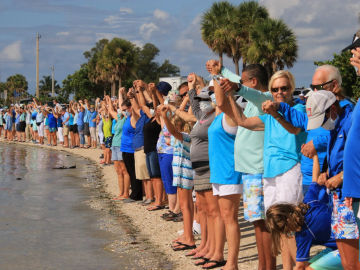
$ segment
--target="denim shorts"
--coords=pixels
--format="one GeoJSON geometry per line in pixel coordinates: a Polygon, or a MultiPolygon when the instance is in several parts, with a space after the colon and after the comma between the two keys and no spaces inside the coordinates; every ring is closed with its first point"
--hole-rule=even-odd
{"type": "Polygon", "coordinates": [[[149,174],[150,178],[161,178],[160,166],[159,165],[158,154],[156,151],[152,151],[154,152],[146,153],[146,164],[149,174]]]}
{"type": "Polygon", "coordinates": [[[113,146],[111,147],[112,155],[111,160],[114,161],[121,161],[123,160],[122,153],[120,150],[120,147],[118,146],[113,146]]]}
{"type": "Polygon", "coordinates": [[[49,130],[51,134],[52,133],[56,132],[57,129],[55,128],[50,128],[49,126],[49,130]]]}

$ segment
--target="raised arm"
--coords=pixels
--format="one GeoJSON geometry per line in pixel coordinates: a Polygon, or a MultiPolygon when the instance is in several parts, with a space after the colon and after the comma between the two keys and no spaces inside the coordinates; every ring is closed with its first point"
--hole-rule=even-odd
{"type": "Polygon", "coordinates": [[[117,120],[118,120],[118,116],[116,111],[114,110],[111,100],[109,96],[105,96],[105,100],[107,105],[108,111],[111,117],[117,120]]]}
{"type": "Polygon", "coordinates": [[[167,115],[167,112],[170,111],[169,107],[165,105],[162,105],[160,108],[160,112],[166,126],[166,127],[171,134],[177,139],[181,141],[183,141],[183,137],[182,135],[175,127],[171,122],[167,115]]]}
{"type": "Polygon", "coordinates": [[[141,82],[143,81],[141,81],[137,83],[136,89],[136,93],[139,103],[139,105],[142,111],[146,114],[149,119],[150,117],[151,119],[152,115],[149,108],[146,104],[146,101],[144,95],[145,87],[144,89],[142,85],[141,87],[141,82]]]}

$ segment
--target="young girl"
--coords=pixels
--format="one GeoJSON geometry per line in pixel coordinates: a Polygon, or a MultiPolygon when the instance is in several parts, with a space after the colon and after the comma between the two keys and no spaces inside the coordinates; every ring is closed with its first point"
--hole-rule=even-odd
{"type": "MultiPolygon", "coordinates": [[[[327,194],[324,196],[318,196],[324,193],[325,187],[320,185],[316,182],[320,173],[318,157],[319,156],[315,155],[313,164],[313,181],[305,197],[303,202],[298,205],[294,205],[286,203],[282,204],[276,204],[270,207],[266,213],[266,221],[271,234],[273,246],[273,251],[276,256],[281,252],[281,235],[292,236],[295,232],[296,244],[296,265],[295,269],[342,269],[340,257],[337,250],[335,239],[331,237],[331,216],[332,210],[329,206],[329,202],[327,194]],[[320,258],[316,258],[316,261],[309,265],[310,255],[310,249],[312,245],[323,245],[335,250],[320,258]]],[[[295,253],[291,255],[295,258],[295,253]]]]}
{"type": "Polygon", "coordinates": [[[193,210],[192,190],[194,184],[193,181],[193,176],[192,165],[190,159],[190,144],[191,140],[189,135],[191,128],[189,124],[188,124],[178,116],[174,116],[171,122],[167,115],[169,107],[164,105],[161,109],[161,115],[168,130],[176,139],[174,146],[172,166],[173,168],[173,186],[177,186],[177,193],[183,218],[184,234],[177,240],[173,246],[173,251],[178,251],[192,249],[196,248],[195,242],[192,230],[194,208],[193,210]]]}

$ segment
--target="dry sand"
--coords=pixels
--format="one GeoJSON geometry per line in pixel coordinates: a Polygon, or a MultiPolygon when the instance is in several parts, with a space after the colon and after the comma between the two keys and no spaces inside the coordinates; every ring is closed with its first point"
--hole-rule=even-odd
{"type": "MultiPolygon", "coordinates": [[[[150,243],[162,253],[166,255],[168,260],[172,263],[174,269],[202,269],[193,264],[194,261],[189,258],[185,257],[185,251],[174,252],[171,248],[170,242],[178,236],[177,232],[182,229],[182,223],[168,222],[163,220],[160,216],[168,210],[162,210],[151,212],[147,211],[145,207],[135,203],[126,204],[121,202],[117,202],[121,212],[128,217],[130,221],[139,233],[150,241],[150,243]]],[[[239,224],[241,232],[241,238],[239,258],[239,269],[249,270],[253,270],[257,269],[257,264],[258,258],[254,230],[252,224],[244,220],[243,215],[242,207],[239,208],[239,224]]],[[[73,149],[65,148],[61,146],[53,147],[29,143],[22,143],[20,144],[42,147],[55,150],[64,151],[86,158],[99,165],[99,157],[103,152],[99,149],[83,149],[77,148],[73,149]]],[[[102,171],[105,191],[109,194],[109,197],[115,197],[118,193],[117,177],[113,166],[108,166],[102,167],[101,165],[97,167],[102,171]]],[[[280,255],[277,259],[277,269],[282,269],[281,260],[280,255]]],[[[312,248],[312,255],[323,248],[317,246],[312,248]]],[[[227,254],[227,249],[225,245],[225,259],[227,254]]],[[[196,244],[201,243],[198,238],[196,244]]]]}

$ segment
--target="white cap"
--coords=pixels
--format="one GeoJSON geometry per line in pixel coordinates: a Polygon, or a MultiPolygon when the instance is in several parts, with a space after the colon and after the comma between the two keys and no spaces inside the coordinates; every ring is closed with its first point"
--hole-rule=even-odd
{"type": "Polygon", "coordinates": [[[325,116],[325,111],[332,105],[336,102],[336,98],[334,94],[332,92],[325,90],[322,90],[318,91],[313,91],[308,97],[306,104],[306,110],[308,118],[308,121],[307,130],[310,130],[315,129],[319,127],[323,124],[325,116]]]}

